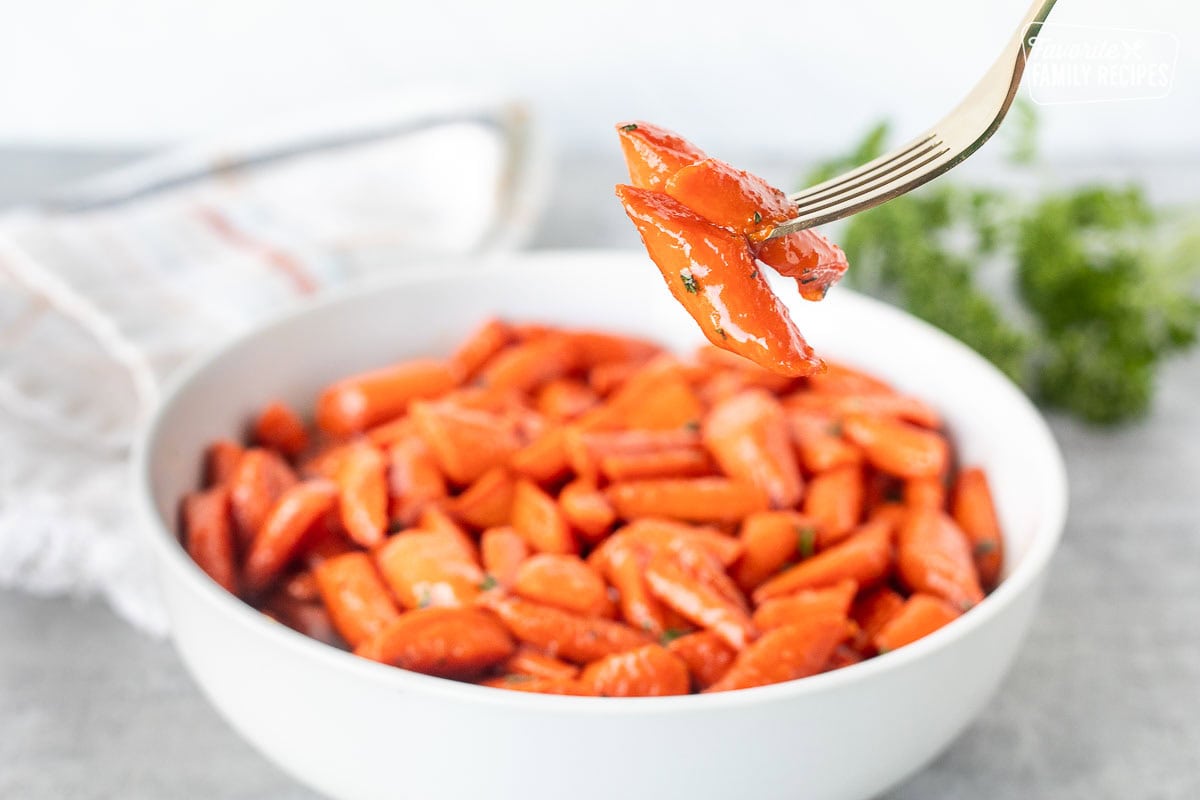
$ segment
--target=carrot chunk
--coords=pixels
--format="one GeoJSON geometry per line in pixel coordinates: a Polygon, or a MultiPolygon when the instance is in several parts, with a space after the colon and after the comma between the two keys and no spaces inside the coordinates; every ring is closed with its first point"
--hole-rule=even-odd
{"type": "Polygon", "coordinates": [[[783,409],[777,399],[764,390],[749,390],[720,403],[712,409],[703,426],[703,440],[724,472],[732,478],[757,486],[767,497],[774,508],[794,507],[800,499],[803,487],[783,409]]]}
{"type": "Polygon", "coordinates": [[[403,414],[413,400],[436,396],[450,390],[457,382],[450,368],[444,362],[429,360],[416,360],[383,368],[344,379],[332,385],[322,393],[317,402],[317,424],[324,431],[337,437],[362,431],[403,414]]]}
{"type": "Polygon", "coordinates": [[[980,468],[968,468],[959,473],[953,490],[952,501],[953,517],[970,542],[975,563],[982,585],[987,588],[994,587],[999,580],[1003,561],[1004,547],[1003,538],[986,476],[980,468]]]}
{"type": "Polygon", "coordinates": [[[554,498],[529,480],[519,480],[515,488],[512,510],[512,527],[535,551],[547,553],[574,553],[578,548],[565,517],[554,498]]]}
{"type": "Polygon", "coordinates": [[[285,491],[271,509],[253,541],[245,560],[243,571],[243,585],[248,592],[255,593],[263,590],[279,575],[299,550],[305,535],[319,518],[333,507],[337,499],[337,487],[330,482],[319,479],[298,483],[285,491]]]}
{"type": "Polygon", "coordinates": [[[676,134],[658,126],[639,121],[620,123],[616,127],[632,183],[636,186],[649,189],[660,189],[668,178],[681,168],[706,157],[703,151],[676,134]]]}
{"type": "Polygon", "coordinates": [[[858,524],[863,514],[864,486],[862,471],[858,466],[851,465],[832,469],[819,474],[812,479],[804,503],[804,514],[814,520],[817,527],[817,548],[823,549],[844,540],[858,524]]]}
{"type": "Polygon", "coordinates": [[[893,527],[885,523],[876,522],[865,525],[845,540],[803,561],[764,583],[754,593],[754,601],[760,604],[769,599],[792,593],[799,589],[827,586],[848,578],[856,581],[859,586],[871,586],[887,576],[893,563],[893,527]]]}
{"type": "Polygon", "coordinates": [[[455,483],[462,485],[470,484],[492,468],[505,464],[521,445],[513,421],[509,418],[481,410],[461,408],[444,402],[419,402],[412,405],[412,415],[422,438],[429,447],[442,472],[455,483]]]}
{"type": "Polygon", "coordinates": [[[488,613],[475,608],[425,608],[400,615],[375,636],[358,647],[356,653],[367,658],[425,674],[464,679],[479,673],[511,656],[515,650],[515,644],[506,629],[488,613]]]}
{"type": "MultiPolygon", "coordinates": [[[[497,582],[499,586],[510,589],[514,586],[520,566],[530,555],[530,550],[524,539],[509,526],[488,529],[482,533],[480,544],[483,566],[489,576],[497,582]]],[[[488,582],[485,576],[484,584],[488,582]]]]}
{"type": "Polygon", "coordinates": [[[712,631],[704,630],[684,635],[674,639],[667,644],[667,649],[679,657],[687,665],[694,687],[698,690],[704,690],[721,679],[733,662],[737,654],[722,638],[712,631]]]}
{"type": "Polygon", "coordinates": [[[335,480],[339,490],[339,511],[342,523],[350,538],[363,547],[373,547],[383,540],[388,523],[388,492],[385,461],[383,455],[372,445],[363,443],[349,449],[339,463],[335,480]]]}
{"type": "Polygon", "coordinates": [[[484,581],[484,574],[460,538],[447,531],[410,530],[391,536],[375,553],[376,562],[390,589],[405,608],[412,609],[433,606],[467,606],[479,593],[484,581]]]}
{"type": "Polygon", "coordinates": [[[397,607],[369,556],[360,552],[352,552],[323,561],[313,571],[320,596],[329,612],[333,625],[352,648],[375,636],[400,615],[397,607]]]}
{"type": "Polygon", "coordinates": [[[482,475],[465,491],[450,502],[449,509],[458,519],[476,528],[490,528],[508,525],[511,519],[515,490],[515,482],[508,470],[502,467],[495,467],[482,475]]]}
{"type": "Polygon", "coordinates": [[[815,616],[770,630],[739,654],[721,679],[708,687],[707,692],[713,692],[755,687],[797,679],[818,673],[822,670],[836,648],[849,634],[844,615],[825,614],[815,616]]]}
{"type": "Polygon", "coordinates": [[[689,673],[686,665],[679,657],[658,644],[648,644],[633,650],[606,656],[588,665],[581,674],[580,681],[592,695],[606,697],[627,697],[664,696],[688,694],[690,686],[689,673]]]}
{"type": "Polygon", "coordinates": [[[831,615],[844,617],[849,613],[851,604],[857,591],[857,583],[851,579],[845,579],[829,587],[818,589],[801,589],[792,594],[767,600],[756,609],[752,618],[755,625],[762,630],[768,630],[799,621],[812,616],[831,615]]]}
{"type": "Polygon", "coordinates": [[[949,449],[946,440],[938,434],[894,419],[864,415],[851,415],[844,418],[843,429],[846,437],[863,449],[868,461],[877,468],[887,473],[903,478],[937,477],[945,474],[949,461],[949,449]]]}
{"type": "Polygon", "coordinates": [[[793,216],[796,209],[783,192],[771,186],[762,178],[738,169],[719,159],[707,158],[681,168],[666,181],[664,190],[668,195],[710,222],[756,239],[763,237],[777,224],[793,216]]]}
{"type": "Polygon", "coordinates": [[[540,553],[529,557],[518,566],[513,587],[514,592],[526,599],[585,616],[605,616],[612,604],[607,594],[607,588],[601,576],[576,555],[540,553]]]}
{"type": "Polygon", "coordinates": [[[615,483],[607,488],[606,493],[620,518],[665,517],[694,522],[727,521],[734,522],[750,513],[769,509],[769,500],[756,486],[724,478],[702,477],[690,479],[658,479],[615,483]]]}
{"type": "Polygon", "coordinates": [[[250,545],[264,523],[271,509],[282,494],[297,483],[297,478],[286,462],[274,452],[259,448],[252,448],[245,451],[229,477],[230,503],[239,545],[244,552],[250,545]]]}
{"type": "Polygon", "coordinates": [[[228,486],[218,485],[205,491],[190,494],[184,499],[182,511],[186,550],[195,563],[218,584],[234,595],[238,592],[237,569],[235,559],[235,544],[230,518],[230,503],[228,486]]]}
{"type": "Polygon", "coordinates": [[[814,520],[797,512],[785,511],[758,512],[745,518],[741,526],[739,538],[743,546],[743,554],[733,574],[738,584],[744,591],[751,592],[791,561],[813,555],[816,539],[816,524],[814,520]]]}
{"type": "Polygon", "coordinates": [[[275,450],[288,457],[297,456],[308,447],[309,437],[305,425],[297,413],[287,405],[276,400],[264,407],[260,412],[253,425],[253,436],[257,444],[275,450]]]}
{"type": "Polygon", "coordinates": [[[937,509],[916,509],[911,511],[899,528],[897,540],[897,570],[904,583],[915,592],[924,592],[942,598],[956,608],[966,610],[982,600],[983,594],[967,537],[949,517],[937,509]]]}
{"type": "Polygon", "coordinates": [[[487,593],[479,597],[479,603],[494,612],[517,639],[526,643],[549,655],[562,658],[575,663],[585,664],[612,654],[634,649],[650,642],[647,636],[623,624],[607,619],[586,617],[522,599],[487,593]]]}
{"type": "Polygon", "coordinates": [[[873,642],[879,653],[884,653],[915,641],[944,626],[958,617],[960,612],[940,598],[927,594],[917,593],[912,596],[890,618],[873,637],[873,642]]]}

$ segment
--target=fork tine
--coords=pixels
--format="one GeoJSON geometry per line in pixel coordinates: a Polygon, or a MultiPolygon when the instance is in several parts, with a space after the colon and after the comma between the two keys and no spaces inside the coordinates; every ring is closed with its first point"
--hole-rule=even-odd
{"type": "Polygon", "coordinates": [[[828,198],[839,196],[893,173],[914,161],[945,146],[943,141],[936,132],[931,131],[926,135],[904,147],[883,156],[875,162],[869,162],[868,168],[848,173],[832,183],[811,188],[790,197],[801,211],[812,204],[828,198]]]}
{"type": "Polygon", "coordinates": [[[932,163],[950,151],[950,148],[939,140],[934,142],[904,160],[893,163],[890,169],[876,173],[851,184],[846,185],[839,190],[797,204],[797,211],[799,215],[816,212],[838,204],[844,200],[873,193],[883,186],[923,168],[932,163]]]}
{"type": "Polygon", "coordinates": [[[930,131],[901,147],[879,156],[852,170],[789,195],[789,200],[799,204],[810,198],[824,194],[853,180],[881,170],[925,144],[932,138],[936,137],[936,133],[930,131]]]}

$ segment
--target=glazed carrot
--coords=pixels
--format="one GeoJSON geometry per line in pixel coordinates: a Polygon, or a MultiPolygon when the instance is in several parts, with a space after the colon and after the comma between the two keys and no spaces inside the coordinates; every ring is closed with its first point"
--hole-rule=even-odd
{"type": "Polygon", "coordinates": [[[817,528],[817,549],[824,549],[845,539],[859,523],[863,512],[864,487],[862,471],[858,466],[852,465],[832,469],[817,475],[811,480],[803,505],[805,515],[813,520],[817,528]]]}
{"type": "Polygon", "coordinates": [[[350,538],[363,547],[373,547],[383,540],[388,523],[388,492],[384,457],[374,446],[363,443],[348,450],[339,463],[335,480],[339,491],[339,511],[343,525],[350,538]]]}
{"type": "Polygon", "coordinates": [[[231,593],[238,594],[237,570],[235,560],[234,538],[230,520],[229,487],[218,485],[213,488],[187,495],[182,506],[183,525],[187,552],[196,564],[217,583],[231,593]]]}
{"type": "Polygon", "coordinates": [[[894,390],[890,383],[840,362],[826,360],[827,368],[824,372],[807,377],[807,383],[812,392],[821,393],[850,395],[873,394],[895,394],[894,390]]]}
{"type": "Polygon", "coordinates": [[[756,257],[781,275],[796,278],[801,296],[810,301],[818,301],[824,298],[829,288],[841,278],[847,269],[848,262],[842,249],[814,230],[806,229],[763,242],[756,251],[756,257]]]}
{"type": "Polygon", "coordinates": [[[549,656],[525,645],[520,645],[511,656],[500,665],[500,671],[510,675],[526,675],[540,678],[557,679],[573,679],[578,677],[580,671],[578,667],[561,660],[549,656]]]}
{"type": "Polygon", "coordinates": [[[658,644],[649,644],[630,651],[609,655],[587,665],[580,677],[580,682],[591,694],[604,697],[628,697],[665,696],[687,694],[690,688],[689,672],[686,665],[679,657],[658,644]]]}
{"type": "Polygon", "coordinates": [[[451,501],[448,508],[455,517],[473,527],[482,529],[508,525],[511,519],[512,509],[515,490],[515,480],[505,467],[495,467],[482,475],[461,494],[451,501]]]}
{"type": "Polygon", "coordinates": [[[512,527],[536,552],[555,553],[575,553],[578,548],[565,517],[553,497],[528,480],[519,480],[515,488],[512,509],[512,527]]]}
{"type": "Polygon", "coordinates": [[[353,647],[375,636],[400,614],[398,609],[369,556],[360,552],[352,552],[325,561],[316,567],[313,572],[320,595],[339,634],[353,647]]]}
{"type": "Polygon", "coordinates": [[[275,592],[261,602],[261,610],[265,616],[290,628],[305,636],[339,648],[345,649],[346,645],[334,627],[328,610],[321,603],[300,601],[290,597],[281,592],[275,592]]]}
{"type": "Polygon", "coordinates": [[[757,266],[745,238],[702,218],[669,196],[629,186],[617,186],[617,194],[641,236],[653,262],[658,266],[673,296],[690,313],[712,344],[743,356],[772,371],[792,375],[806,375],[821,370],[822,364],[805,342],[757,266]]]}
{"type": "Polygon", "coordinates": [[[816,539],[815,521],[797,512],[785,511],[751,513],[742,523],[739,538],[743,545],[743,554],[733,574],[739,586],[746,592],[752,591],[791,561],[811,556],[814,551],[816,539]]]}
{"type": "Polygon", "coordinates": [[[447,531],[410,530],[391,536],[375,553],[376,563],[387,584],[402,606],[411,609],[433,606],[461,606],[469,604],[479,593],[484,581],[484,574],[460,538],[447,531]]]}
{"type": "Polygon", "coordinates": [[[792,408],[787,410],[788,423],[803,467],[810,472],[816,473],[840,467],[858,465],[863,461],[861,449],[840,437],[841,425],[823,413],[792,408]]]}
{"type": "Polygon", "coordinates": [[[275,401],[264,407],[260,412],[253,425],[253,437],[257,445],[276,450],[285,456],[292,457],[297,456],[308,447],[309,439],[305,425],[296,412],[287,405],[279,401],[275,401]]]}
{"type": "Polygon", "coordinates": [[[281,590],[285,594],[291,598],[305,602],[315,602],[321,599],[315,576],[312,570],[306,569],[292,575],[284,581],[281,590]]]}
{"type": "Polygon", "coordinates": [[[538,391],[535,402],[535,409],[546,418],[556,422],[564,422],[575,418],[597,405],[601,398],[585,383],[572,379],[556,379],[546,384],[538,391]]]}
{"type": "Polygon", "coordinates": [[[402,614],[372,638],[356,649],[356,653],[373,660],[415,671],[438,676],[463,678],[478,674],[511,656],[516,647],[507,630],[488,613],[475,608],[426,608],[402,614]]]}
{"type": "Polygon", "coordinates": [[[876,522],[865,525],[844,541],[801,562],[758,587],[753,596],[756,603],[760,604],[769,599],[792,593],[800,589],[827,586],[847,578],[855,580],[860,587],[870,586],[887,576],[893,561],[893,529],[889,524],[876,522]]]}
{"type": "Polygon", "coordinates": [[[723,676],[735,659],[738,652],[730,648],[714,631],[702,630],[675,638],[667,644],[667,649],[684,661],[688,668],[694,687],[698,690],[703,690],[719,680],[723,676]]]}
{"type": "Polygon", "coordinates": [[[565,442],[567,429],[560,426],[550,426],[542,433],[512,455],[508,463],[513,471],[538,483],[550,483],[560,480],[568,473],[569,465],[565,442]]]}
{"type": "Polygon", "coordinates": [[[574,342],[581,367],[589,369],[602,364],[637,362],[645,362],[662,352],[662,348],[650,341],[636,337],[590,330],[574,331],[567,334],[574,342]]]}
{"type": "Polygon", "coordinates": [[[617,131],[632,183],[636,186],[649,189],[660,189],[670,176],[686,165],[705,158],[703,151],[676,134],[658,126],[643,122],[625,122],[617,125],[617,131]]]}
{"type": "Polygon", "coordinates": [[[763,238],[774,225],[794,216],[795,208],[783,192],[771,186],[762,178],[738,169],[718,159],[707,158],[681,168],[668,178],[664,187],[665,193],[710,222],[748,236],[753,240],[763,238]]]}
{"type": "Polygon", "coordinates": [[[696,360],[700,368],[699,376],[701,381],[709,381],[718,376],[731,376],[736,378],[742,388],[760,388],[777,395],[785,393],[796,385],[797,378],[772,372],[741,356],[710,344],[705,344],[696,349],[696,360]]]}
{"type": "Polygon", "coordinates": [[[706,693],[754,687],[805,677],[821,671],[838,645],[846,638],[848,631],[844,615],[824,614],[810,617],[769,631],[739,654],[721,679],[707,688],[706,693]]]}
{"type": "Polygon", "coordinates": [[[931,594],[941,598],[957,608],[965,611],[983,599],[983,594],[966,535],[960,530],[953,520],[938,509],[912,509],[899,528],[897,538],[897,570],[900,577],[911,590],[931,594]]]}
{"type": "Polygon", "coordinates": [[[483,385],[493,389],[529,392],[550,381],[563,377],[573,370],[578,363],[578,352],[572,339],[562,334],[552,334],[504,349],[488,362],[480,373],[479,378],[483,385]]]}
{"type": "MultiPolygon", "coordinates": [[[[530,556],[530,550],[524,539],[508,526],[487,529],[481,536],[480,547],[483,566],[487,574],[500,586],[510,590],[514,584],[520,564],[530,556]]],[[[489,583],[485,576],[484,584],[489,583]]]]}
{"type": "Polygon", "coordinates": [[[998,583],[1003,562],[1004,543],[986,476],[980,468],[968,468],[959,473],[952,493],[952,514],[959,527],[967,536],[971,544],[973,557],[983,586],[989,588],[994,587],[998,583]]]}
{"type": "Polygon", "coordinates": [[[774,508],[792,507],[799,501],[803,487],[784,412],[778,400],[765,390],[749,390],[719,404],[711,410],[702,427],[703,441],[725,473],[732,478],[757,486],[767,497],[774,508]]]}
{"type": "Polygon", "coordinates": [[[311,532],[306,536],[301,548],[301,556],[310,570],[326,560],[356,550],[342,529],[336,504],[315,522],[311,532]]]}
{"type": "Polygon", "coordinates": [[[535,693],[560,695],[587,696],[588,693],[578,680],[571,678],[557,678],[539,677],[518,673],[514,673],[486,679],[480,682],[480,685],[496,688],[535,693]]]}
{"type": "Polygon", "coordinates": [[[330,482],[318,479],[298,483],[284,492],[273,506],[254,539],[246,556],[243,568],[243,585],[248,592],[255,593],[264,590],[297,553],[305,535],[321,515],[333,507],[337,499],[337,487],[330,482]]]}
{"type": "Polygon", "coordinates": [[[284,492],[296,484],[297,478],[285,461],[272,451],[259,448],[246,449],[229,478],[230,502],[238,542],[244,553],[258,533],[275,503],[284,492]]]}
{"type": "Polygon", "coordinates": [[[385,450],[399,442],[415,438],[417,436],[415,424],[408,416],[402,416],[369,428],[364,434],[366,439],[372,444],[381,449],[385,450]]]}
{"type": "Polygon", "coordinates": [[[709,552],[725,567],[732,565],[743,553],[742,543],[737,539],[709,526],[692,525],[662,518],[644,517],[625,525],[593,551],[589,558],[602,562],[610,548],[624,542],[630,542],[649,547],[653,550],[663,550],[676,549],[681,543],[703,548],[709,552]]]}
{"type": "Polygon", "coordinates": [[[558,496],[559,506],[568,523],[579,533],[582,538],[591,543],[599,541],[610,529],[616,518],[616,513],[604,493],[598,490],[593,483],[582,478],[565,485],[558,496]]]}
{"type": "Polygon", "coordinates": [[[941,426],[941,415],[932,407],[918,399],[893,393],[869,392],[858,394],[847,394],[828,391],[801,393],[790,396],[785,403],[788,408],[824,413],[839,417],[850,415],[864,415],[899,419],[926,428],[935,429],[941,426]]]}
{"type": "Polygon", "coordinates": [[[513,421],[497,414],[475,409],[466,409],[445,403],[417,402],[412,405],[411,413],[421,437],[429,447],[442,472],[451,480],[460,485],[469,484],[494,467],[503,465],[521,446],[513,421]]]}
{"type": "Polygon", "coordinates": [[[659,552],[650,559],[645,576],[652,593],[662,602],[698,626],[712,630],[735,650],[741,650],[758,635],[746,611],[713,587],[701,582],[684,567],[673,554],[659,552]]]}
{"type": "Polygon", "coordinates": [[[946,492],[945,486],[941,478],[930,477],[912,478],[905,481],[903,492],[905,505],[911,508],[928,508],[940,510],[945,506],[946,492]]]}
{"type": "Polygon", "coordinates": [[[769,505],[767,498],[756,486],[724,478],[703,477],[688,479],[660,479],[615,483],[607,488],[606,493],[621,519],[658,516],[697,522],[724,521],[735,522],[750,513],[767,509],[769,505]]]}
{"type": "Polygon", "coordinates": [[[842,643],[837,646],[822,670],[822,672],[826,672],[831,671],[855,664],[860,663],[865,659],[864,655],[848,643],[842,643]]]}
{"type": "Polygon", "coordinates": [[[519,565],[513,587],[514,592],[523,598],[584,616],[607,616],[612,604],[607,594],[607,588],[601,576],[576,555],[540,553],[528,558],[519,565]]]}
{"type": "Polygon", "coordinates": [[[466,382],[474,378],[478,371],[499,352],[514,340],[516,334],[507,323],[494,318],[487,320],[474,330],[452,355],[449,360],[449,366],[459,382],[466,382]]]}
{"type": "Polygon", "coordinates": [[[453,388],[457,381],[450,368],[443,362],[431,360],[415,360],[346,378],[330,386],[318,398],[316,416],[318,425],[323,431],[335,435],[346,435],[362,431],[403,414],[413,400],[439,395],[453,388]]]}
{"type": "Polygon", "coordinates": [[[868,522],[883,522],[897,529],[906,517],[909,509],[903,504],[898,502],[884,502],[874,507],[868,517],[868,522]]]}
{"type": "Polygon", "coordinates": [[[606,397],[625,383],[643,367],[645,363],[638,361],[624,361],[599,364],[588,371],[587,378],[587,384],[599,397],[606,397]]]}
{"type": "Polygon", "coordinates": [[[855,602],[851,611],[851,617],[859,626],[863,639],[867,642],[873,642],[875,636],[896,614],[905,604],[905,600],[900,594],[888,587],[882,586],[861,595],[855,602]]]}
{"type": "Polygon", "coordinates": [[[598,565],[610,582],[618,590],[621,614],[625,621],[635,628],[656,637],[662,635],[666,629],[666,620],[662,606],[650,590],[645,578],[645,570],[652,552],[645,546],[629,540],[623,540],[612,545],[598,565]]]}
{"type": "Polygon", "coordinates": [[[479,597],[479,604],[495,613],[516,638],[551,656],[582,664],[594,661],[608,655],[634,649],[650,641],[645,635],[621,623],[601,618],[588,618],[548,606],[517,598],[485,593],[479,597]]]}
{"type": "Polygon", "coordinates": [[[228,439],[219,439],[211,444],[206,450],[205,459],[205,487],[211,488],[225,483],[229,481],[245,450],[242,446],[228,439]]]}
{"type": "Polygon", "coordinates": [[[846,437],[863,449],[868,461],[880,470],[902,478],[937,477],[945,473],[949,460],[948,446],[945,439],[936,433],[893,419],[863,415],[849,415],[843,422],[843,430],[846,437]]]}
{"type": "Polygon", "coordinates": [[[429,505],[447,497],[446,481],[428,445],[416,435],[414,423],[412,435],[395,441],[387,450],[387,479],[388,491],[393,501],[392,505],[393,517],[403,524],[410,524],[429,505]]]}
{"type": "Polygon", "coordinates": [[[601,461],[608,457],[623,456],[653,455],[665,452],[688,450],[702,452],[700,435],[687,427],[676,427],[660,429],[590,430],[577,426],[566,428],[565,446],[571,467],[579,476],[594,476],[598,472],[601,461]]]}
{"type": "Polygon", "coordinates": [[[812,616],[830,615],[844,617],[849,613],[851,604],[857,591],[857,583],[851,579],[845,579],[826,588],[814,589],[802,589],[792,594],[767,600],[756,609],[752,619],[755,625],[761,630],[767,630],[794,623],[812,616]]]}
{"type": "Polygon", "coordinates": [[[940,598],[926,594],[918,593],[911,596],[904,604],[880,629],[874,636],[872,641],[879,653],[885,653],[922,638],[957,618],[961,614],[955,608],[940,598]]]}
{"type": "Polygon", "coordinates": [[[676,448],[654,452],[631,454],[617,454],[600,457],[599,471],[609,481],[624,481],[671,477],[695,477],[713,474],[713,465],[707,453],[698,448],[676,448]]]}

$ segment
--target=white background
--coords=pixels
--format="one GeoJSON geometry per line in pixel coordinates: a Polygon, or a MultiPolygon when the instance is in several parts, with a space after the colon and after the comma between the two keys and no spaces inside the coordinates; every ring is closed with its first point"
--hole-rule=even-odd
{"type": "MultiPolygon", "coordinates": [[[[735,145],[801,157],[833,151],[875,119],[890,115],[903,135],[926,127],[958,100],[1006,41],[1027,5],[1026,0],[761,0],[749,2],[625,0],[547,2],[543,0],[412,2],[404,0],[247,0],[90,2],[86,0],[0,0],[0,144],[156,145],[325,100],[436,82],[494,89],[531,99],[548,132],[571,149],[610,147],[612,122],[636,116],[678,128],[713,150],[735,145]]],[[[1047,151],[1064,155],[1173,157],[1200,152],[1200,4],[1184,0],[1060,0],[1053,21],[1172,31],[1181,42],[1174,92],[1165,100],[1046,108],[1043,115],[1047,151]]]]}

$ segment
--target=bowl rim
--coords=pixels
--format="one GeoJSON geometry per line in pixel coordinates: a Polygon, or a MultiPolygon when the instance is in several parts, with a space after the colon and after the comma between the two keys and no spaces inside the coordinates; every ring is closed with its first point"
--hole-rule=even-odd
{"type": "Polygon", "coordinates": [[[729,692],[660,697],[604,698],[554,695],[499,689],[431,676],[376,663],[308,637],[270,619],[219,586],[188,557],[175,531],[157,512],[150,471],[150,455],[161,434],[168,409],[196,383],[214,362],[258,337],[294,323],[308,315],[382,291],[399,291],[402,287],[547,262],[647,259],[637,251],[614,249],[571,249],[507,253],[460,263],[431,260],[430,266],[406,268],[404,272],[366,279],[300,303],[219,342],[175,373],[135,441],[131,460],[136,525],[155,554],[159,581],[182,581],[193,594],[223,618],[292,652],[296,657],[314,659],[335,670],[390,691],[421,693],[453,700],[532,711],[592,715],[677,714],[768,703],[850,686],[916,662],[983,626],[1023,594],[1046,569],[1062,535],[1067,513],[1067,480],[1062,454],[1045,420],[1027,397],[990,362],[953,337],[900,309],[844,288],[838,290],[844,301],[865,306],[890,324],[895,322],[914,327],[939,347],[958,351],[1001,380],[1008,396],[1003,401],[1017,406],[1028,425],[1030,437],[1050,479],[1042,485],[1047,507],[1020,563],[981,603],[944,627],[904,647],[849,666],[792,681],[729,692]]]}

